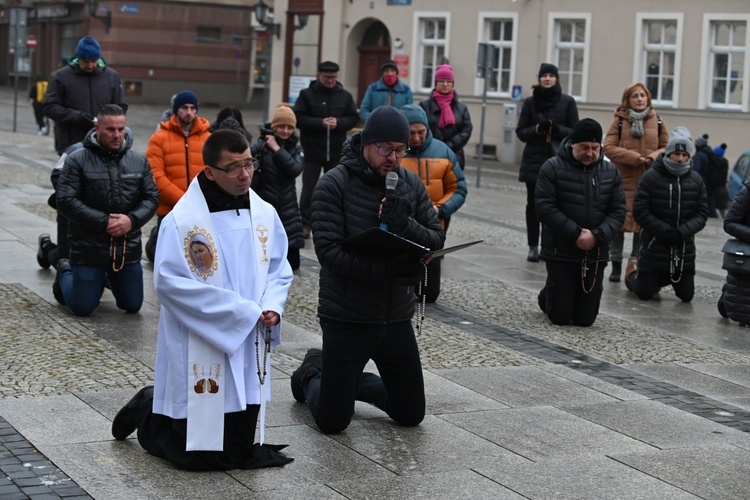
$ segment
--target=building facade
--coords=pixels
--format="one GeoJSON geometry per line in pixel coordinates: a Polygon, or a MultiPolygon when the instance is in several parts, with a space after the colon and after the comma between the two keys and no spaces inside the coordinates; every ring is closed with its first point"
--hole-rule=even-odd
{"type": "Polygon", "coordinates": [[[36,37],[37,46],[21,72],[45,74],[55,69],[61,56],[72,55],[79,37],[89,33],[100,41],[105,59],[121,73],[130,102],[165,103],[174,91],[190,86],[206,102],[260,106],[267,111],[280,102],[291,102],[313,77],[319,60],[335,60],[341,65],[340,81],[360,101],[368,84],[375,80],[382,60],[394,58],[400,69],[400,77],[411,86],[418,101],[431,93],[435,67],[446,60],[455,68],[457,93],[469,107],[475,128],[466,160],[477,154],[481,136],[484,154],[517,163],[521,149],[513,131],[522,99],[530,95],[541,62],[557,64],[563,91],[576,98],[581,116],[596,118],[606,129],[627,85],[637,81],[645,83],[653,94],[655,108],[669,128],[686,125],[695,137],[709,132],[711,144],[727,143],[730,161],[750,146],[745,130],[750,116],[750,39],[747,35],[750,12],[749,0],[627,0],[475,0],[459,3],[452,0],[333,0],[97,1],[92,18],[89,1],[0,0],[0,76],[6,85],[13,69],[11,9],[21,6],[28,10],[26,33],[36,37]],[[480,43],[491,56],[487,79],[478,75],[477,60],[480,43]],[[268,7],[261,23],[252,12],[260,1],[268,7]]]}

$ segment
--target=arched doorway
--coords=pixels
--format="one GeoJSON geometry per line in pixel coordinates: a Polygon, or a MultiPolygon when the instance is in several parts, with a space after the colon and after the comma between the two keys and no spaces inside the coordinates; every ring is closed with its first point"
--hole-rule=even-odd
{"type": "Polygon", "coordinates": [[[358,84],[357,103],[360,104],[369,85],[380,77],[379,69],[383,62],[391,57],[390,36],[387,28],[382,22],[376,20],[366,29],[358,49],[360,55],[359,62],[358,84]]]}

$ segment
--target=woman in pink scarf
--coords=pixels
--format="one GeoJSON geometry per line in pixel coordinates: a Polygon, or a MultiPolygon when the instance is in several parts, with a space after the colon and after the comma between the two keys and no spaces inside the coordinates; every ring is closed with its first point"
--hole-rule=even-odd
{"type": "Polygon", "coordinates": [[[465,157],[463,149],[470,139],[473,128],[467,107],[460,101],[454,89],[455,78],[451,65],[444,64],[437,67],[434,75],[435,87],[430,96],[421,101],[420,105],[425,111],[427,115],[430,129],[434,137],[446,143],[457,156],[462,170],[465,166],[465,157]]]}

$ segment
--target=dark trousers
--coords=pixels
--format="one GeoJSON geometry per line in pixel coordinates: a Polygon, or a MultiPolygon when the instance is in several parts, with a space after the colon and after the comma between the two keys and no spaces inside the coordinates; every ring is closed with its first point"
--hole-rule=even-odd
{"type": "Polygon", "coordinates": [[[660,290],[663,287],[671,285],[675,292],[676,296],[684,302],[690,302],[694,295],[694,272],[690,273],[683,273],[680,279],[677,283],[673,283],[671,279],[669,271],[652,271],[646,270],[642,271],[639,269],[636,273],[631,276],[630,282],[631,290],[642,300],[649,300],[655,296],[660,290]]]}
{"type": "Polygon", "coordinates": [[[535,190],[536,182],[526,182],[527,190],[527,201],[525,214],[526,216],[527,238],[529,247],[536,247],[539,245],[540,229],[540,222],[536,216],[535,197],[535,190]]]}
{"type": "Polygon", "coordinates": [[[706,186],[707,199],[708,207],[708,216],[712,218],[718,218],[717,207],[717,195],[716,188],[712,186],[713,187],[706,186]]]}
{"type": "Polygon", "coordinates": [[[329,162],[318,162],[305,160],[303,163],[302,184],[302,190],[300,196],[300,210],[303,226],[309,228],[311,225],[311,205],[313,192],[320,176],[321,170],[325,173],[338,164],[338,160],[329,162]]]}
{"type": "Polygon", "coordinates": [[[285,446],[261,445],[254,443],[256,427],[260,405],[247,405],[245,411],[226,413],[224,417],[223,451],[186,451],[187,419],[175,419],[152,412],[152,398],[148,398],[138,407],[137,426],[137,437],[141,446],[150,454],[168,460],[179,468],[192,471],[211,470],[253,469],[283,465],[293,460],[278,451],[285,446]]]}
{"type": "Polygon", "coordinates": [[[574,325],[587,327],[593,324],[598,314],[603,287],[603,276],[607,263],[589,264],[586,278],[582,282],[582,270],[580,262],[566,262],[546,260],[547,277],[546,284],[539,296],[539,304],[545,312],[552,323],[559,325],[574,325]]]}
{"type": "Polygon", "coordinates": [[[42,104],[35,100],[32,104],[35,120],[38,126],[40,131],[45,125],[45,121],[42,109],[42,104]]]}
{"type": "Polygon", "coordinates": [[[425,301],[428,303],[434,303],[438,298],[440,293],[441,267],[442,256],[431,260],[427,266],[427,285],[422,284],[422,291],[425,296],[425,301]]]}
{"type": "Polygon", "coordinates": [[[416,426],[423,420],[425,413],[425,400],[423,376],[417,343],[411,321],[385,325],[338,323],[321,320],[323,336],[323,360],[322,371],[311,378],[303,388],[306,400],[316,424],[322,432],[329,434],[341,432],[348,427],[354,413],[355,400],[363,401],[374,405],[384,411],[398,424],[406,426],[416,426]],[[370,373],[363,373],[366,364],[371,358],[377,366],[380,376],[370,373]]]}

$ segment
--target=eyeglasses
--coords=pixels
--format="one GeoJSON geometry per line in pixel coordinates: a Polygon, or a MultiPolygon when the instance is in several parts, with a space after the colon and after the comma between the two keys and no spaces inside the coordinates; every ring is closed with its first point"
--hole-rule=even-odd
{"type": "MultiPolygon", "coordinates": [[[[239,176],[244,169],[249,173],[253,173],[257,169],[259,165],[259,159],[249,159],[240,165],[234,166],[230,168],[224,168],[216,166],[211,166],[211,167],[226,173],[228,177],[235,178],[239,176]]],[[[229,164],[231,165],[235,164],[239,162],[234,162],[229,164]]]]}
{"type": "Polygon", "coordinates": [[[380,146],[376,144],[375,145],[377,149],[377,154],[384,157],[390,156],[391,153],[395,153],[397,158],[402,158],[406,156],[410,150],[408,147],[400,148],[397,149],[386,146],[380,146]]]}
{"type": "Polygon", "coordinates": [[[440,79],[435,82],[439,85],[444,85],[449,86],[454,84],[455,83],[451,80],[444,79],[440,79]]]}

